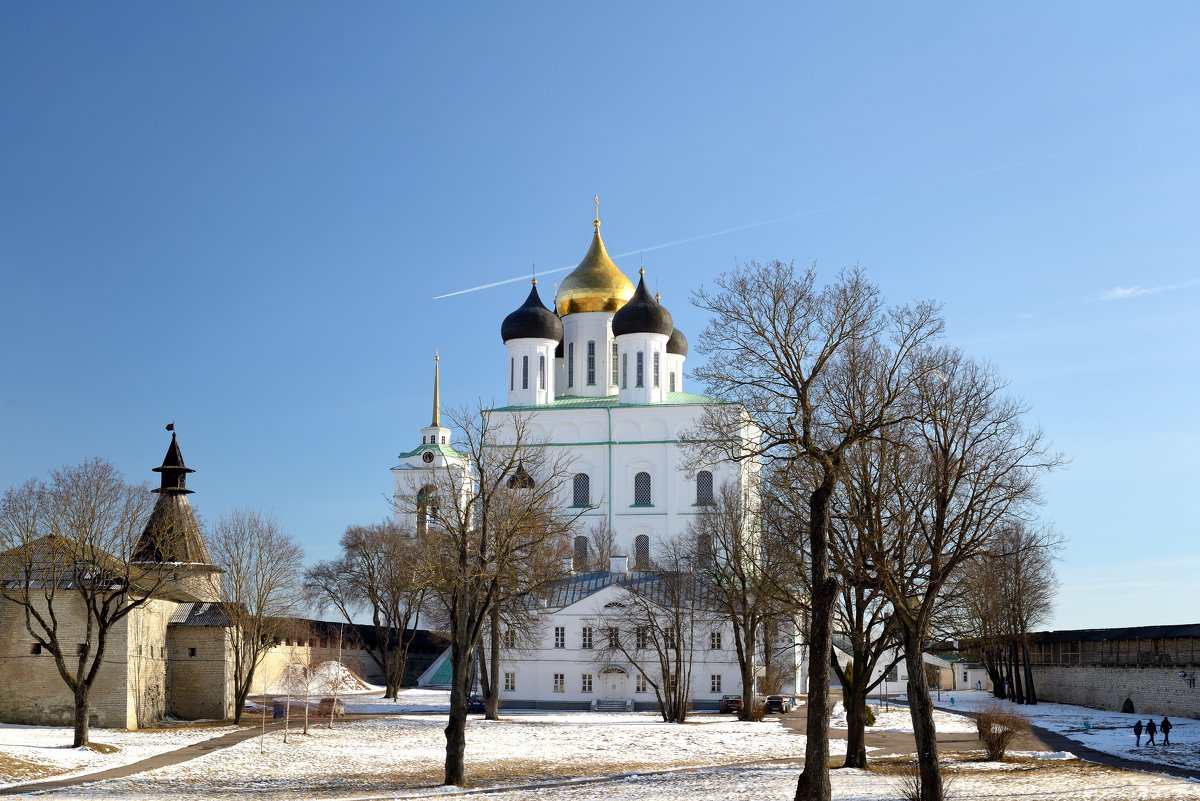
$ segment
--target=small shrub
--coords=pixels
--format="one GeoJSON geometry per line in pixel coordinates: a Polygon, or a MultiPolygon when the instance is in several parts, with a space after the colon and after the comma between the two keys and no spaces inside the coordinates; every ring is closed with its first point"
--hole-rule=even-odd
{"type": "MultiPolygon", "coordinates": [[[[914,763],[907,772],[901,775],[893,784],[893,788],[899,795],[900,801],[922,801],[922,780],[919,765],[914,763]]],[[[938,780],[941,784],[941,790],[940,797],[944,799],[951,799],[951,779],[942,775],[939,769],[938,780]]]]}
{"type": "Polygon", "coordinates": [[[1029,730],[1029,723],[1025,717],[997,706],[986,708],[980,712],[976,720],[979,739],[984,743],[988,761],[1003,761],[1009,747],[1016,736],[1029,730]]]}
{"type": "Polygon", "coordinates": [[[870,727],[875,725],[876,721],[876,717],[875,708],[869,704],[865,704],[864,713],[863,717],[865,726],[870,727]]]}

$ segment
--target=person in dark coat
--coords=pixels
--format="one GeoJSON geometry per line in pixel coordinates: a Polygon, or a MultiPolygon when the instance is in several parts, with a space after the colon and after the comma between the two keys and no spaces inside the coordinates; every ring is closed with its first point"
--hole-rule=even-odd
{"type": "Polygon", "coordinates": [[[1143,725],[1139,718],[1135,723],[1133,727],[1134,734],[1136,739],[1136,747],[1140,747],[1140,740],[1143,730],[1143,725]]]}
{"type": "Polygon", "coordinates": [[[1167,717],[1164,717],[1158,729],[1162,732],[1163,738],[1163,745],[1165,746],[1169,745],[1169,734],[1172,724],[1167,717]]]}
{"type": "Polygon", "coordinates": [[[1149,719],[1146,726],[1146,731],[1148,739],[1148,745],[1155,745],[1154,739],[1156,732],[1156,725],[1153,719],[1149,719]]]}

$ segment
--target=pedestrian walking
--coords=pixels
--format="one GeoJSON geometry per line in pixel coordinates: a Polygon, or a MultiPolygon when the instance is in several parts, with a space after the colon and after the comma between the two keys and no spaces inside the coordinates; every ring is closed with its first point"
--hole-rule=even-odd
{"type": "Polygon", "coordinates": [[[1143,729],[1143,725],[1139,718],[1133,726],[1133,730],[1135,735],[1136,741],[1136,747],[1140,747],[1140,739],[1142,735],[1143,729]]]}
{"type": "Polygon", "coordinates": [[[1159,727],[1160,730],[1163,736],[1163,746],[1169,745],[1169,732],[1173,725],[1166,716],[1164,717],[1159,727]]]}
{"type": "Polygon", "coordinates": [[[1156,732],[1156,725],[1153,719],[1149,719],[1146,726],[1146,732],[1148,739],[1148,745],[1155,745],[1154,739],[1156,732]]]}

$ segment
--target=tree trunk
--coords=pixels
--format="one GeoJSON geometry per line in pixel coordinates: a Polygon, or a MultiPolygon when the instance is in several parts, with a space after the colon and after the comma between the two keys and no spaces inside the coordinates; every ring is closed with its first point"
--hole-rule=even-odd
{"type": "Polygon", "coordinates": [[[923,663],[922,642],[919,632],[906,630],[904,638],[905,658],[908,671],[907,693],[917,750],[920,782],[920,801],[942,801],[943,795],[936,733],[933,717],[933,707],[923,663]]]}
{"type": "Polygon", "coordinates": [[[90,688],[86,683],[81,681],[77,685],[74,691],[75,718],[73,747],[80,747],[89,744],[90,726],[90,688]]]}
{"type": "Polygon", "coordinates": [[[761,720],[761,714],[756,714],[754,707],[754,661],[755,643],[746,644],[744,657],[739,665],[742,687],[742,708],[739,712],[738,718],[742,721],[752,721],[761,720]]]}
{"type": "Polygon", "coordinates": [[[1010,646],[1009,661],[1010,667],[1010,671],[1013,677],[1013,700],[1019,704],[1024,704],[1025,700],[1023,684],[1021,677],[1021,669],[1016,642],[1014,641],[1010,646]]]}
{"type": "Polygon", "coordinates": [[[1023,638],[1022,643],[1022,655],[1025,675],[1026,703],[1034,706],[1038,703],[1035,689],[1028,643],[1023,638]]]}
{"type": "Polygon", "coordinates": [[[444,730],[447,744],[444,771],[444,781],[446,785],[463,786],[465,782],[464,760],[466,743],[465,731],[467,718],[467,701],[469,694],[472,669],[471,649],[465,644],[456,641],[452,646],[452,680],[450,700],[450,711],[447,724],[444,730]]]}
{"type": "MultiPolygon", "coordinates": [[[[856,668],[849,681],[843,685],[843,701],[847,717],[847,749],[843,767],[866,769],[867,761],[865,742],[865,719],[867,703],[867,681],[861,676],[856,668]]],[[[859,664],[856,658],[855,665],[859,664]]]]}
{"type": "Polygon", "coordinates": [[[797,783],[795,801],[831,801],[831,786],[829,776],[829,744],[828,727],[830,715],[829,689],[832,672],[828,657],[832,648],[832,617],[837,598],[838,586],[836,579],[830,576],[828,562],[828,505],[835,483],[835,475],[827,469],[822,481],[809,499],[810,541],[810,563],[812,602],[809,637],[809,671],[807,707],[805,764],[797,783]]]}
{"type": "Polygon", "coordinates": [[[500,671],[501,637],[500,627],[501,623],[499,607],[494,607],[491,611],[490,633],[488,659],[488,673],[490,677],[490,692],[485,695],[485,719],[493,721],[499,721],[500,694],[502,685],[500,671]]]}

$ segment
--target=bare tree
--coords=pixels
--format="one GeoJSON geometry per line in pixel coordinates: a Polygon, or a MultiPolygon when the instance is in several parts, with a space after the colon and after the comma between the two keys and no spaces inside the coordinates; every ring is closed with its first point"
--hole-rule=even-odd
{"type": "Polygon", "coordinates": [[[811,649],[805,765],[797,784],[796,801],[830,801],[828,729],[833,614],[840,584],[830,562],[829,521],[831,499],[841,477],[848,448],[910,417],[911,384],[925,370],[910,357],[943,330],[937,308],[931,303],[885,309],[876,290],[858,270],[843,272],[833,283],[818,289],[814,270],[799,273],[788,263],[752,263],[717,278],[715,291],[701,290],[693,295],[693,303],[714,315],[700,338],[700,349],[710,360],[694,372],[714,396],[736,404],[710,407],[703,424],[721,458],[793,463],[803,467],[789,472],[807,495],[808,587],[811,597],[808,642],[811,649]],[[758,442],[731,441],[725,434],[736,429],[733,418],[747,412],[763,432],[758,442]]]}
{"type": "Polygon", "coordinates": [[[686,721],[691,703],[692,672],[697,651],[707,647],[705,639],[727,621],[711,595],[703,574],[697,570],[694,538],[686,537],[664,542],[658,550],[659,556],[648,570],[639,571],[619,579],[617,583],[625,591],[620,600],[606,604],[597,616],[598,658],[607,661],[620,659],[628,663],[642,682],[654,692],[664,722],[681,723],[686,721]]]}
{"type": "Polygon", "coordinates": [[[341,539],[341,556],[334,560],[320,562],[304,573],[307,596],[320,608],[334,608],[346,623],[352,624],[359,613],[369,613],[376,646],[366,651],[385,679],[385,698],[394,700],[403,680],[409,648],[417,633],[417,622],[424,606],[427,589],[420,566],[421,545],[412,535],[389,521],[380,524],[348,527],[341,539]]]}
{"type": "Polygon", "coordinates": [[[215,564],[223,569],[219,607],[225,619],[228,645],[232,656],[235,709],[234,721],[239,723],[257,669],[268,650],[289,632],[290,618],[302,608],[301,578],[303,569],[303,554],[301,549],[271,518],[249,510],[236,510],[220,519],[211,534],[210,543],[215,564]]]}
{"type": "Polygon", "coordinates": [[[432,486],[412,487],[408,494],[398,494],[399,511],[424,519],[425,567],[431,595],[450,633],[452,674],[449,717],[446,729],[445,784],[462,785],[465,781],[464,763],[467,708],[476,654],[488,626],[494,623],[493,612],[539,562],[539,554],[549,545],[561,542],[572,533],[576,516],[562,510],[563,485],[568,476],[567,463],[533,440],[525,416],[498,416],[480,409],[461,410],[451,415],[461,437],[454,447],[462,457],[437,473],[432,486]]]}
{"type": "Polygon", "coordinates": [[[719,489],[712,504],[693,519],[690,530],[696,549],[696,569],[707,588],[707,596],[731,624],[741,680],[743,704],[738,717],[745,721],[762,719],[762,707],[754,702],[756,659],[766,646],[764,634],[771,621],[785,616],[780,594],[775,593],[762,548],[762,541],[752,506],[752,495],[733,483],[725,483],[719,489]]]}
{"type": "MultiPolygon", "coordinates": [[[[152,513],[153,497],[147,485],[129,485],[111,464],[97,459],[52,471],[48,482],[34,479],[6,491],[0,501],[0,600],[15,605],[36,648],[53,656],[55,667],[72,695],[74,707],[74,748],[88,744],[92,690],[102,671],[110,640],[136,611],[171,593],[171,572],[138,560],[137,546],[152,513]]],[[[167,552],[197,524],[185,506],[164,505],[153,531],[157,544],[167,552]]]]}
{"type": "Polygon", "coordinates": [[[1062,463],[1061,457],[1047,451],[1041,432],[1024,427],[1025,408],[1004,394],[1004,384],[992,371],[969,360],[956,351],[945,351],[936,356],[940,371],[924,376],[917,386],[921,415],[902,432],[893,432],[896,445],[878,456],[890,486],[889,526],[875,534],[868,546],[870,563],[893,608],[893,620],[901,634],[909,676],[908,695],[918,753],[923,801],[942,801],[942,792],[932,708],[923,666],[923,652],[936,616],[947,601],[942,591],[951,586],[960,570],[997,541],[1003,531],[1028,514],[1039,499],[1037,475],[1062,463]]]}

